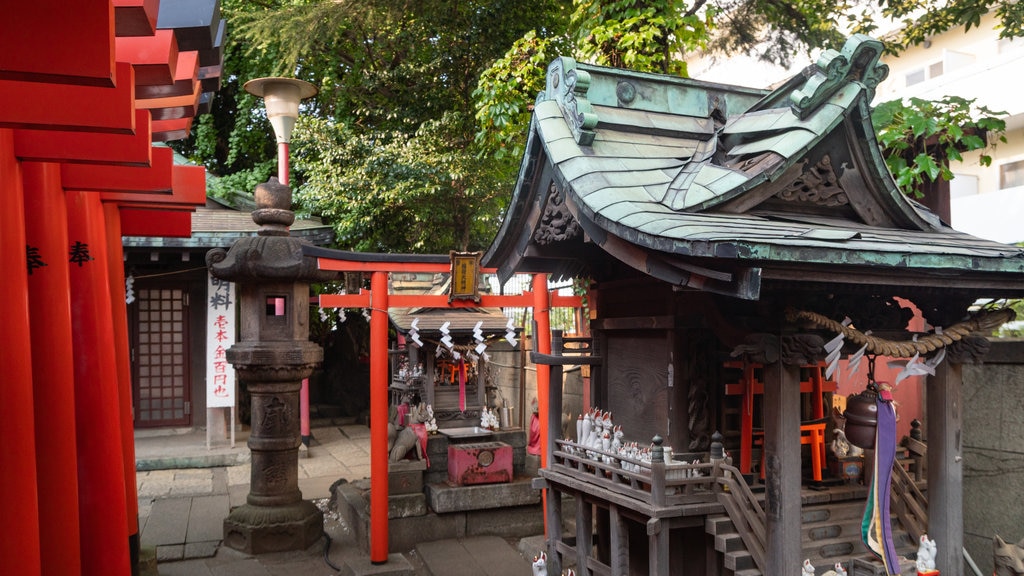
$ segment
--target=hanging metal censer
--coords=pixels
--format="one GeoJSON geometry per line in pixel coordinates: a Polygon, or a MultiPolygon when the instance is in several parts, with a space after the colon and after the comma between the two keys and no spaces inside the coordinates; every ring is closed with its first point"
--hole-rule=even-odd
{"type": "Polygon", "coordinates": [[[873,449],[875,445],[876,431],[878,420],[878,408],[877,404],[878,392],[878,386],[874,379],[874,356],[868,356],[868,382],[864,391],[849,396],[844,416],[846,420],[845,427],[845,434],[848,441],[852,444],[864,449],[873,449]]]}

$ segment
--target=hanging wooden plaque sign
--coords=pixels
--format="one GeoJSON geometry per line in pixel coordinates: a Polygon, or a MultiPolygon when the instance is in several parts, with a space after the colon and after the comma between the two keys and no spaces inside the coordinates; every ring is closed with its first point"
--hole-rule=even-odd
{"type": "Polygon", "coordinates": [[[479,265],[481,257],[481,252],[460,252],[450,251],[451,267],[451,279],[449,291],[449,302],[456,300],[472,300],[478,303],[480,299],[479,284],[479,265]]]}

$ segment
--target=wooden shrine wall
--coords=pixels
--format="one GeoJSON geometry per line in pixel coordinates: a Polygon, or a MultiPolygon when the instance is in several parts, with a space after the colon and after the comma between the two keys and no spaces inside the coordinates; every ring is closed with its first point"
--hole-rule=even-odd
{"type": "Polygon", "coordinates": [[[623,427],[625,440],[647,444],[656,433],[667,439],[670,396],[668,382],[670,357],[667,330],[617,330],[606,333],[604,340],[606,354],[603,374],[606,380],[606,397],[598,407],[605,410],[612,410],[614,423],[623,427]]]}

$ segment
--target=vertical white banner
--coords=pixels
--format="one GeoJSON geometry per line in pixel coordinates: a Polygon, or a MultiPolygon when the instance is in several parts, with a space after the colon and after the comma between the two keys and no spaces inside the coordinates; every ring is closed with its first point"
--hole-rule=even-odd
{"type": "Polygon", "coordinates": [[[235,313],[236,301],[235,288],[233,283],[218,279],[208,274],[208,290],[206,366],[207,381],[206,408],[235,407],[235,373],[233,367],[226,361],[226,350],[235,343],[236,317],[235,313]]]}

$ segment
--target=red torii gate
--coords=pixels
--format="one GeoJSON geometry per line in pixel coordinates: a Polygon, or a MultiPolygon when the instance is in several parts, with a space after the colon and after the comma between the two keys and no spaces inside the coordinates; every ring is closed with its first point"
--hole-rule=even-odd
{"type": "MultiPolygon", "coordinates": [[[[532,291],[516,295],[481,294],[478,300],[451,300],[444,294],[428,295],[388,294],[388,274],[393,272],[450,273],[453,264],[447,255],[402,255],[358,253],[310,247],[306,253],[317,257],[319,269],[343,272],[363,272],[372,274],[370,289],[356,294],[324,294],[319,297],[320,307],[353,308],[367,308],[371,309],[370,330],[370,408],[371,438],[370,559],[373,564],[386,563],[388,558],[388,470],[387,427],[380,424],[388,422],[388,316],[390,307],[402,308],[421,307],[453,309],[475,307],[533,307],[536,326],[536,351],[543,354],[551,354],[551,339],[549,313],[550,307],[580,307],[583,300],[577,296],[563,296],[547,291],[547,274],[533,274],[532,291]]],[[[546,461],[546,439],[548,435],[548,393],[550,366],[537,364],[538,405],[541,441],[541,463],[546,461]]],[[[495,269],[481,269],[479,273],[494,273],[495,269]]]]}

